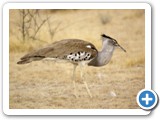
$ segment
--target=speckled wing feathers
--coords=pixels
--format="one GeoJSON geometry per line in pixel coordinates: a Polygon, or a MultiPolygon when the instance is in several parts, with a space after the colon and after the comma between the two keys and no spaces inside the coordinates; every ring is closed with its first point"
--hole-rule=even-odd
{"type": "Polygon", "coordinates": [[[53,58],[66,59],[68,54],[69,55],[74,53],[83,52],[89,53],[91,54],[90,59],[95,58],[97,54],[97,50],[93,44],[86,41],[81,40],[77,39],[67,39],[59,41],[58,41],[51,44],[46,47],[36,50],[27,54],[20,59],[22,60],[18,62],[18,64],[22,64],[32,62],[30,61],[40,60],[44,58],[53,58]]]}

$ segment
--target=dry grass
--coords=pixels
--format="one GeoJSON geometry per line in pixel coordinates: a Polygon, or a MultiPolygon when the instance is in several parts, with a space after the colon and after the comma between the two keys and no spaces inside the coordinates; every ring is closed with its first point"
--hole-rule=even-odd
{"type": "MultiPolygon", "coordinates": [[[[15,10],[11,10],[10,13],[10,74],[10,108],[15,109],[25,109],[29,108],[33,109],[40,108],[51,108],[49,109],[58,108],[101,108],[114,109],[112,108],[128,109],[139,108],[136,102],[136,96],[139,90],[144,89],[145,71],[145,41],[144,11],[142,10],[78,10],[66,11],[66,10],[51,12],[41,11],[41,13],[45,18],[46,13],[52,16],[53,23],[61,22],[60,31],[55,34],[53,41],[51,40],[47,29],[47,25],[44,25],[43,29],[40,31],[39,36],[44,42],[27,40],[29,41],[24,43],[16,39],[18,32],[13,21],[18,21],[18,15],[15,10]],[[61,63],[45,62],[39,61],[24,65],[17,65],[16,62],[27,52],[58,40],[69,38],[77,38],[86,40],[91,42],[99,49],[101,48],[100,33],[104,33],[113,37],[127,50],[126,54],[119,49],[115,50],[114,54],[111,61],[108,65],[99,68],[91,67],[86,68],[87,73],[86,76],[89,87],[93,95],[93,99],[89,98],[83,84],[81,82],[77,82],[77,86],[79,98],[77,100],[73,95],[73,87],[71,79],[72,65],[69,63],[61,63]]],[[[80,81],[79,68],[77,70],[77,81],[80,81]]]]}

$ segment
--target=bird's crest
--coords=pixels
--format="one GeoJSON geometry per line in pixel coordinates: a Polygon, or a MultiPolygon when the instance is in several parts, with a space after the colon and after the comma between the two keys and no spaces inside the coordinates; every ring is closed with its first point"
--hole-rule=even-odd
{"type": "Polygon", "coordinates": [[[108,38],[114,40],[114,39],[109,36],[108,36],[104,34],[100,35],[105,38],[108,38]]]}

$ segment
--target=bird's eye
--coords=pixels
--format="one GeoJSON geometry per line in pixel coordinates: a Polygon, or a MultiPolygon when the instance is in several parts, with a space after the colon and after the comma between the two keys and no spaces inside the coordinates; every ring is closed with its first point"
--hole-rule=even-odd
{"type": "Polygon", "coordinates": [[[113,41],[113,45],[117,46],[118,45],[117,41],[113,39],[112,43],[113,41]]]}

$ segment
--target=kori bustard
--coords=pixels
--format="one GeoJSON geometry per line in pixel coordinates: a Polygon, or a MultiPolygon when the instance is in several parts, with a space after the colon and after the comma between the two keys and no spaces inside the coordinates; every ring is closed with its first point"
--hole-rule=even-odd
{"type": "Polygon", "coordinates": [[[74,89],[74,93],[75,97],[78,97],[77,94],[76,90],[75,73],[77,65],[80,65],[81,69],[81,77],[82,81],[84,84],[86,89],[89,96],[92,97],[92,95],[85,80],[84,72],[85,66],[93,66],[98,67],[106,65],[111,59],[113,52],[114,51],[117,46],[125,52],[127,51],[121,46],[120,46],[116,40],[104,34],[101,35],[102,39],[102,47],[101,51],[98,51],[95,46],[91,43],[83,40],[77,39],[66,39],[55,42],[45,47],[31,52],[23,56],[19,62],[16,63],[19,64],[24,64],[29,63],[33,61],[46,60],[44,59],[60,60],[64,60],[69,62],[73,64],[73,73],[72,77],[74,89]]]}

